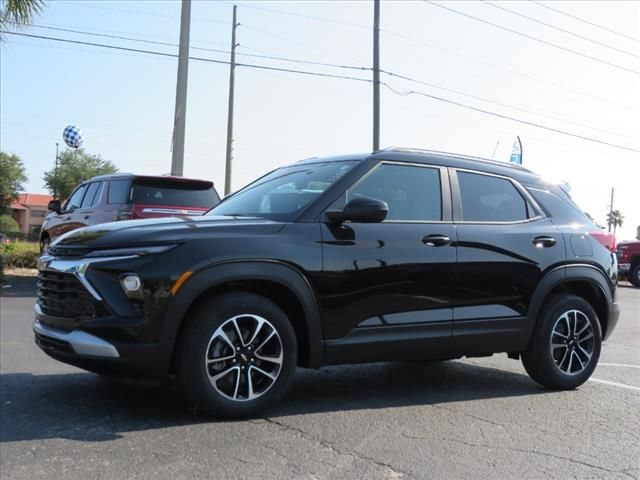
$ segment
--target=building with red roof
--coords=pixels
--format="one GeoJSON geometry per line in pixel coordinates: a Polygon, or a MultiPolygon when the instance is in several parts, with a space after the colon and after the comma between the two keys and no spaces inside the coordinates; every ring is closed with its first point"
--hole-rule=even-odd
{"type": "Polygon", "coordinates": [[[48,210],[48,202],[54,198],[50,195],[26,193],[21,193],[18,197],[10,206],[12,216],[17,222],[22,233],[29,234],[37,234],[40,229],[48,210]]]}

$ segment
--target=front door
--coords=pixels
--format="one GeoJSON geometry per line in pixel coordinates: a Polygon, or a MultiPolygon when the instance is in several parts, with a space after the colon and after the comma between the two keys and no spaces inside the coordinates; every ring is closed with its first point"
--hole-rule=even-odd
{"type": "Polygon", "coordinates": [[[451,222],[449,185],[446,169],[419,165],[382,162],[367,173],[341,196],[330,209],[340,208],[348,201],[359,196],[374,198],[385,201],[390,208],[386,220],[380,223],[354,223],[332,224],[326,221],[321,224],[323,255],[323,276],[319,286],[321,298],[327,361],[331,363],[422,357],[448,356],[455,284],[456,242],[455,226],[451,222]]]}

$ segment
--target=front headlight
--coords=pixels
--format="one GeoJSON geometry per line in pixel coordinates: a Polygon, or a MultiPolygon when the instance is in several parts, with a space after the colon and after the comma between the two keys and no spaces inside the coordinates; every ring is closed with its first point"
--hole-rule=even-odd
{"type": "Polygon", "coordinates": [[[89,258],[102,257],[109,257],[134,256],[139,256],[162,253],[166,252],[176,247],[178,245],[159,245],[155,246],[141,246],[121,248],[116,249],[96,250],[90,252],[85,256],[89,258]]]}

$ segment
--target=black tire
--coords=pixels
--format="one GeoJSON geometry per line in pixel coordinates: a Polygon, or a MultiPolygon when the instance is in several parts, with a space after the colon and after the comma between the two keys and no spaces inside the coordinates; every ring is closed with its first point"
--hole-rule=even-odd
{"type": "Polygon", "coordinates": [[[177,370],[178,378],[187,398],[205,413],[218,418],[239,418],[256,416],[281,398],[288,390],[292,382],[297,362],[297,340],[291,323],[281,308],[267,298],[255,294],[238,292],[224,294],[204,303],[186,319],[188,323],[179,343],[177,370]],[[264,329],[255,340],[256,345],[267,337],[273,328],[276,333],[264,348],[279,349],[281,360],[279,369],[276,362],[263,363],[258,357],[273,358],[277,356],[259,355],[258,348],[251,352],[251,345],[245,347],[245,325],[248,331],[253,320],[259,325],[257,318],[267,321],[257,330],[264,329]],[[221,335],[214,336],[222,328],[233,345],[240,345],[246,355],[240,356],[242,352],[235,351],[221,335]],[[254,391],[254,382],[258,385],[267,385],[257,398],[250,399],[249,393],[254,391]],[[259,371],[263,369],[275,369],[269,373],[277,372],[275,382],[259,371]],[[233,371],[215,383],[211,378],[226,369],[233,371]],[[235,354],[234,360],[222,360],[206,365],[211,358],[224,358],[235,354]],[[235,336],[234,324],[229,322],[235,317],[242,333],[235,336]],[[246,363],[251,355],[251,363],[246,363]],[[227,392],[223,387],[231,387],[227,392]],[[216,348],[218,353],[212,354],[216,348]]]}
{"type": "MultiPolygon", "coordinates": [[[[526,371],[533,380],[547,388],[559,390],[567,390],[576,388],[586,382],[593,372],[597,364],[601,349],[602,337],[600,324],[596,313],[590,304],[582,298],[571,294],[563,294],[550,297],[541,310],[532,336],[526,349],[522,354],[522,362],[526,371]],[[565,340],[554,334],[554,343],[564,343],[569,342],[569,346],[557,347],[554,351],[556,358],[552,355],[551,340],[556,322],[560,322],[565,313],[572,311],[578,311],[589,320],[593,336],[588,340],[580,340],[582,346],[587,349],[591,348],[591,355],[588,362],[580,351],[574,355],[580,354],[580,360],[576,360],[575,366],[581,366],[584,360],[584,368],[571,374],[566,373],[562,368],[572,370],[574,358],[563,361],[565,352],[572,357],[571,351],[577,351],[575,341],[565,340]],[[561,366],[556,365],[559,360],[561,366]]],[[[579,314],[582,324],[586,324],[583,317],[579,314]]],[[[586,333],[576,338],[587,337],[586,333]]],[[[569,319],[577,317],[569,315],[569,319]]]]}
{"type": "Polygon", "coordinates": [[[50,238],[47,236],[46,236],[42,238],[40,242],[40,251],[41,255],[44,255],[46,252],[50,244],[50,238]]]}
{"type": "Polygon", "coordinates": [[[640,288],[640,263],[636,263],[631,269],[629,275],[629,280],[631,284],[638,288],[640,288]]]}

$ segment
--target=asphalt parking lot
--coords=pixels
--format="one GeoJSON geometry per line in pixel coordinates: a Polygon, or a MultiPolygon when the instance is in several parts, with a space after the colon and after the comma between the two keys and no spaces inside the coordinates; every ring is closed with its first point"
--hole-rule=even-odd
{"type": "Polygon", "coordinates": [[[499,355],[489,358],[431,363],[384,363],[298,371],[292,392],[263,418],[243,421],[217,422],[200,416],[168,388],[123,386],[49,359],[34,345],[31,326],[35,279],[14,277],[0,299],[0,473],[1,480],[50,478],[63,479],[199,478],[394,479],[407,478],[446,479],[640,478],[640,290],[622,286],[618,294],[623,314],[614,335],[607,341],[592,380],[574,392],[547,392],[528,379],[520,363],[499,355]]]}

